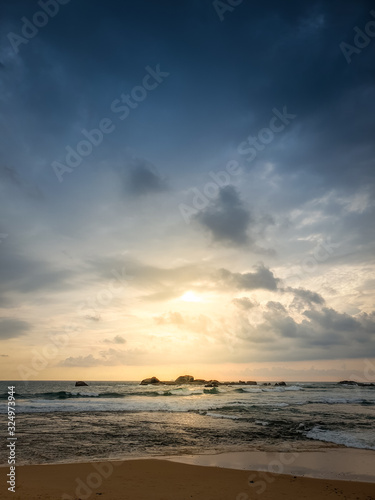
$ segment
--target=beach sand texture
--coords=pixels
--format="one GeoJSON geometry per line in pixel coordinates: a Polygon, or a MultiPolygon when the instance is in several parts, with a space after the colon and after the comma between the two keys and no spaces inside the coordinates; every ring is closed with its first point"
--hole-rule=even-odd
{"type": "MultiPolygon", "coordinates": [[[[375,483],[318,479],[285,475],[276,475],[267,473],[266,480],[262,480],[257,472],[253,483],[249,483],[249,478],[254,476],[250,471],[198,466],[152,459],[118,462],[106,462],[70,464],[21,466],[17,468],[17,482],[16,493],[6,492],[2,489],[1,498],[16,500],[65,500],[92,499],[113,500],[238,500],[328,499],[375,500],[375,483]]],[[[2,484],[5,476],[9,469],[1,468],[2,484]]]]}

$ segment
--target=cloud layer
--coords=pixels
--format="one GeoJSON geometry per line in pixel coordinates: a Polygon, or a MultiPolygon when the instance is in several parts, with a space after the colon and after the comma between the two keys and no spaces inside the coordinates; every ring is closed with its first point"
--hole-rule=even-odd
{"type": "Polygon", "coordinates": [[[2,18],[0,59],[3,144],[0,167],[0,334],[4,378],[17,378],[17,365],[29,365],[35,352],[41,353],[51,339],[76,329],[45,369],[45,377],[56,378],[97,367],[105,367],[99,376],[125,377],[114,369],[139,366],[167,366],[180,363],[238,364],[358,359],[359,364],[374,354],[375,240],[375,145],[372,134],[375,126],[374,39],[347,61],[339,45],[343,42],[354,44],[355,26],[362,27],[371,19],[372,2],[326,1],[251,4],[243,2],[221,20],[211,2],[110,2],[70,2],[16,53],[9,42],[8,32],[22,34],[22,17],[32,19],[36,8],[34,2],[10,2],[2,18]],[[76,157],[84,130],[96,132],[105,118],[116,126],[88,153],[58,182],[51,163],[76,157]],[[114,99],[128,102],[129,113],[123,120],[111,109],[114,99]],[[180,206],[190,207],[189,218],[183,217],[180,206]],[[145,85],[154,87],[144,94],[145,85]]]}

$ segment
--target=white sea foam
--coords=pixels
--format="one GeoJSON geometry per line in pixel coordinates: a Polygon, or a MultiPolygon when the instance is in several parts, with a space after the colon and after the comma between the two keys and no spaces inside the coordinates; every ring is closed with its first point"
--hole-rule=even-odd
{"type": "Polygon", "coordinates": [[[321,429],[318,425],[305,434],[307,438],[320,441],[329,442],[349,447],[375,450],[375,437],[373,432],[365,431],[359,431],[353,430],[349,431],[337,430],[327,430],[321,429]]]}
{"type": "Polygon", "coordinates": [[[295,391],[302,391],[304,390],[302,387],[295,385],[291,386],[282,386],[263,388],[262,391],[265,392],[276,392],[295,391]]]}
{"type": "Polygon", "coordinates": [[[175,389],[170,391],[170,392],[172,395],[181,396],[186,396],[202,394],[204,393],[203,390],[195,389],[181,388],[183,389],[175,389]]]}

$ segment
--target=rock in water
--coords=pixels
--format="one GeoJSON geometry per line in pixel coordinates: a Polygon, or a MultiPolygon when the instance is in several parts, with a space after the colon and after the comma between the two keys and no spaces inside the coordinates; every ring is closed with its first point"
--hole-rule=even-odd
{"type": "Polygon", "coordinates": [[[183,375],[185,376],[180,376],[174,381],[178,384],[183,384],[190,383],[194,381],[194,377],[190,375],[183,375]]]}
{"type": "Polygon", "coordinates": [[[77,381],[75,384],[75,386],[88,386],[88,384],[83,381],[77,381]]]}
{"type": "Polygon", "coordinates": [[[158,378],[156,377],[150,377],[152,378],[147,378],[141,381],[140,385],[156,384],[160,382],[158,378]]]}
{"type": "Polygon", "coordinates": [[[216,380],[211,380],[204,386],[207,387],[217,387],[221,384],[216,380]]]}
{"type": "Polygon", "coordinates": [[[375,384],[371,383],[356,382],[356,381],[349,380],[346,380],[338,382],[338,384],[348,385],[363,386],[365,387],[370,386],[374,386],[375,384]]]}
{"type": "Polygon", "coordinates": [[[274,386],[284,386],[288,385],[284,382],[279,382],[274,384],[276,385],[274,386]]]}

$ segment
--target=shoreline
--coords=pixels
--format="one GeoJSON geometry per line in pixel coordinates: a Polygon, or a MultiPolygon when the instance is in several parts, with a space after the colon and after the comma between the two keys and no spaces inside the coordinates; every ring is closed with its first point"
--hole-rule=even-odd
{"type": "Polygon", "coordinates": [[[319,479],[324,479],[375,483],[375,450],[340,447],[336,448],[323,448],[319,450],[299,451],[270,451],[226,452],[214,454],[172,456],[159,459],[181,463],[206,467],[208,466],[238,470],[255,471],[277,474],[289,475],[319,479]]]}
{"type": "MultiPolygon", "coordinates": [[[[349,448],[342,446],[323,446],[323,447],[307,450],[289,449],[271,450],[225,451],[227,450],[205,453],[166,455],[143,455],[137,456],[131,455],[109,459],[100,458],[91,460],[84,459],[80,461],[65,461],[46,463],[24,464],[16,464],[16,468],[75,466],[88,466],[100,463],[108,463],[119,465],[133,462],[153,460],[171,462],[202,467],[211,467],[221,469],[228,469],[241,471],[264,472],[268,474],[287,475],[320,479],[338,480],[360,482],[375,482],[375,450],[355,448],[349,448]]],[[[0,464],[0,471],[9,469],[9,464],[0,464]]]]}

